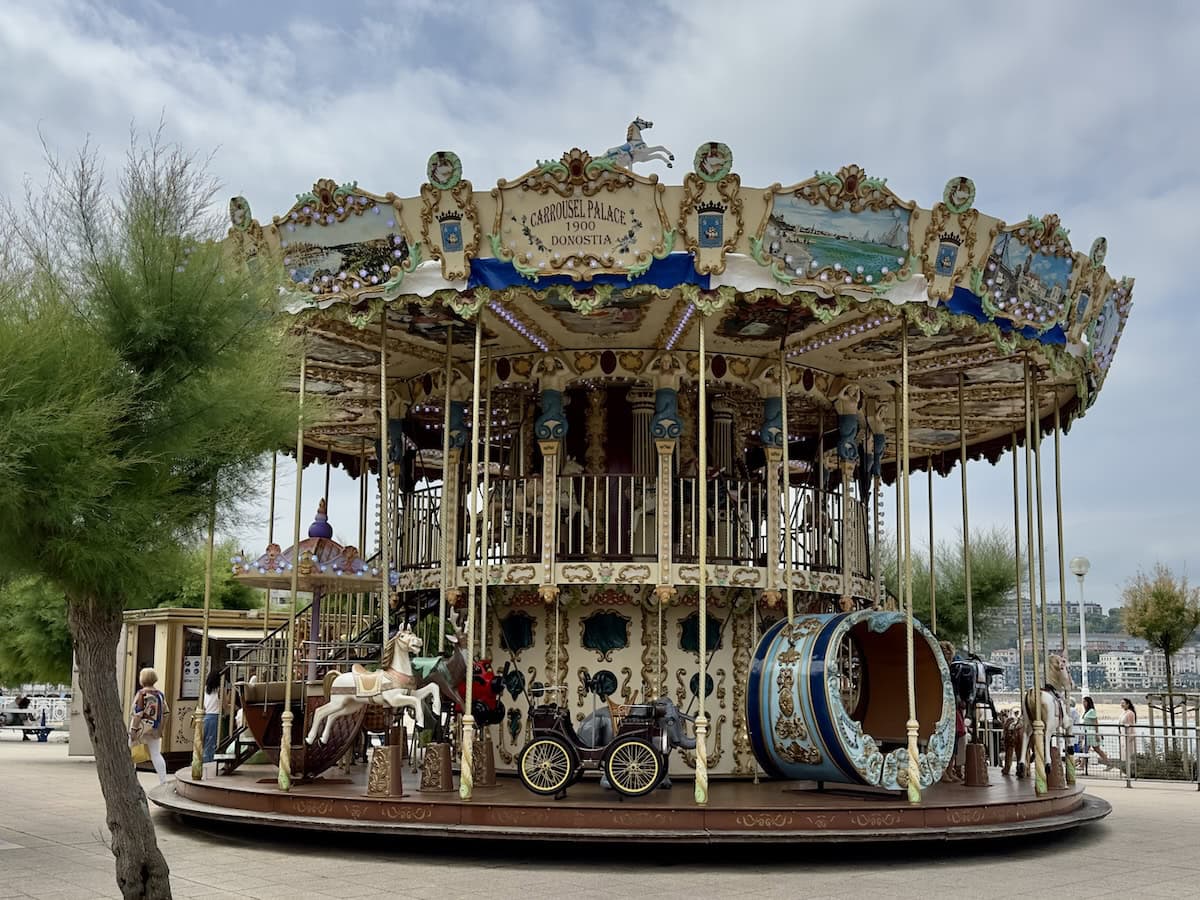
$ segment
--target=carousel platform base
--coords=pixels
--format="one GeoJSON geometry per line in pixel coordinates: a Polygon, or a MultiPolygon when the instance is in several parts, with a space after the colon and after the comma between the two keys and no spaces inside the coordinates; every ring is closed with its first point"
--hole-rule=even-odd
{"type": "MultiPolygon", "coordinates": [[[[622,801],[594,780],[573,785],[566,799],[556,801],[531,795],[516,778],[500,776],[496,787],[476,788],[472,801],[462,801],[456,793],[423,793],[409,788],[400,800],[366,797],[365,774],[359,770],[353,778],[297,784],[286,794],[273,785],[274,768],[252,766],[232,775],[194,782],[185,768],[149,795],[155,804],[183,817],[282,829],[413,835],[425,837],[572,842],[787,843],[977,840],[1068,830],[1100,820],[1112,812],[1109,804],[1076,786],[1036,797],[1030,781],[1003,777],[993,771],[991,786],[980,788],[938,784],[926,791],[920,804],[912,805],[901,795],[831,785],[820,791],[812,784],[776,782],[712,782],[708,807],[695,806],[691,780],[680,780],[648,797],[622,801]]],[[[406,781],[415,785],[419,777],[406,770],[406,781]]]]}

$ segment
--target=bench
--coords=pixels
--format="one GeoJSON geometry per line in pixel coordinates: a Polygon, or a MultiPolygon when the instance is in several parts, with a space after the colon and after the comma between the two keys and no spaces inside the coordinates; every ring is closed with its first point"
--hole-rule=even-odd
{"type": "Polygon", "coordinates": [[[45,724],[39,724],[38,716],[34,713],[21,710],[13,710],[0,713],[0,730],[20,731],[24,735],[34,735],[38,742],[47,742],[49,733],[56,729],[53,725],[45,724]]]}

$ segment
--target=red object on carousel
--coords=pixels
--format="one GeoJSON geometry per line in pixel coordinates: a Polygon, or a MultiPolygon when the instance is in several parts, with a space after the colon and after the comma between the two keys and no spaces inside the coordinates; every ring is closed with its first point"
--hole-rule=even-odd
{"type": "MultiPolygon", "coordinates": [[[[503,680],[493,669],[490,658],[474,661],[473,669],[472,713],[478,725],[483,726],[497,724],[504,720],[505,708],[501,698],[504,689],[503,680]]],[[[464,681],[454,686],[460,697],[466,697],[466,686],[464,681]]],[[[456,712],[462,712],[461,708],[456,705],[456,712]]]]}

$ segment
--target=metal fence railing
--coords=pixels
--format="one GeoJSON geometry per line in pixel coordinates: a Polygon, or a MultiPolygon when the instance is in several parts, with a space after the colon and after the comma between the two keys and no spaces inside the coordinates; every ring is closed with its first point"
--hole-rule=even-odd
{"type": "MultiPolygon", "coordinates": [[[[1109,723],[1088,727],[1077,725],[1070,736],[1057,736],[1053,739],[1061,749],[1071,745],[1077,775],[1083,778],[1125,782],[1127,787],[1138,781],[1166,781],[1194,783],[1200,791],[1200,729],[1193,725],[1139,724],[1129,727],[1109,723]]],[[[1003,767],[1007,755],[1011,755],[1013,767],[1019,760],[1019,750],[1014,748],[1006,755],[1006,740],[1000,726],[982,722],[977,731],[979,741],[985,746],[990,764],[1003,767]]]]}

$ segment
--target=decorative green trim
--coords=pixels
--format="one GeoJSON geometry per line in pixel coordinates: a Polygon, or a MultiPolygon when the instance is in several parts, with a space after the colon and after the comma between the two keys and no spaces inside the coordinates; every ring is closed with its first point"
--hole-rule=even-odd
{"type": "Polygon", "coordinates": [[[868,190],[874,191],[883,190],[886,186],[887,178],[868,177],[863,179],[863,185],[868,190]]]}
{"type": "Polygon", "coordinates": [[[708,317],[726,307],[736,297],[737,291],[733,286],[723,285],[708,291],[701,291],[697,285],[688,285],[695,290],[691,297],[686,293],[681,292],[696,308],[703,316],[708,317]]]}
{"type": "Polygon", "coordinates": [[[613,293],[613,286],[609,284],[595,284],[589,292],[576,291],[569,288],[565,290],[559,289],[558,296],[568,302],[575,311],[583,315],[589,315],[609,304],[613,293]]]}
{"type": "Polygon", "coordinates": [[[333,199],[336,201],[356,194],[358,190],[358,186],[357,181],[351,181],[342,184],[337,187],[333,193],[333,199]]]}
{"type": "Polygon", "coordinates": [[[547,174],[566,177],[569,176],[569,171],[566,165],[559,160],[538,160],[536,171],[537,175],[547,175],[547,174]]]}
{"type": "Polygon", "coordinates": [[[815,170],[814,176],[818,183],[835,187],[838,192],[843,188],[843,181],[834,173],[827,171],[815,170]]]}
{"type": "Polygon", "coordinates": [[[309,204],[316,204],[319,202],[317,196],[311,191],[310,191],[296,195],[296,205],[309,204]]]}
{"type": "MultiPolygon", "coordinates": [[[[595,178],[602,172],[609,172],[616,171],[618,167],[614,159],[606,157],[598,157],[590,160],[585,167],[584,171],[586,176],[590,178],[595,178]]],[[[566,167],[559,163],[565,173],[566,167]]]]}
{"type": "Polygon", "coordinates": [[[443,304],[461,318],[465,320],[475,319],[483,308],[493,298],[493,293],[489,288],[483,287],[474,288],[472,295],[468,296],[456,291],[451,291],[449,296],[442,298],[443,304]]]}

